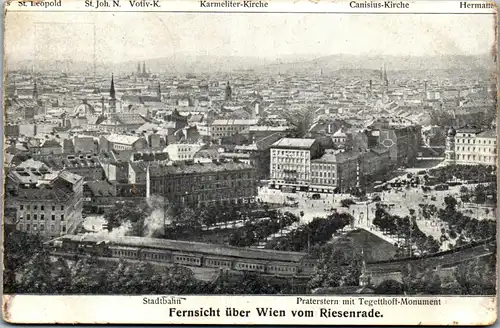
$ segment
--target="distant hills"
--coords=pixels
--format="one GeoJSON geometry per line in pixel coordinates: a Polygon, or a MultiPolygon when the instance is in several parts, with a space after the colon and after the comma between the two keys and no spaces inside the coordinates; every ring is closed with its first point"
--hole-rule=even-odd
{"type": "Polygon", "coordinates": [[[494,58],[488,55],[476,56],[427,56],[423,57],[415,56],[365,56],[341,55],[336,55],[326,56],[300,62],[277,65],[271,65],[266,69],[285,71],[302,70],[307,71],[316,70],[379,70],[385,63],[388,71],[401,70],[401,71],[424,70],[454,70],[458,69],[463,70],[491,70],[495,68],[494,58]]]}
{"type": "MultiPolygon", "coordinates": [[[[148,71],[155,73],[204,73],[227,72],[238,70],[251,69],[263,72],[293,72],[323,70],[327,71],[348,70],[379,70],[385,62],[388,71],[401,70],[442,70],[483,71],[496,69],[493,57],[488,55],[468,56],[459,55],[431,56],[361,56],[338,54],[334,55],[309,58],[305,56],[289,56],[280,60],[266,59],[250,56],[246,57],[188,56],[181,55],[145,60],[148,71]]],[[[70,72],[93,72],[94,64],[90,62],[67,60],[43,60],[36,62],[35,67],[37,71],[56,70],[70,72]]],[[[138,61],[131,60],[117,63],[105,63],[98,61],[96,65],[96,72],[134,73],[137,69],[138,61]]],[[[32,61],[11,61],[7,60],[8,69],[24,69],[31,70],[34,64],[32,61]]]]}

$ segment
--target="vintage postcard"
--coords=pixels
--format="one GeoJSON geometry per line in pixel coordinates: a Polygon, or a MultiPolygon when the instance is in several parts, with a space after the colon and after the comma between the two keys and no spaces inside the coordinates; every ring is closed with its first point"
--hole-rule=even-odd
{"type": "Polygon", "coordinates": [[[486,1],[176,0],[44,0],[7,2],[4,7],[3,131],[4,135],[3,280],[3,320],[13,323],[56,323],[400,325],[487,325],[497,320],[497,7],[486,1]]]}

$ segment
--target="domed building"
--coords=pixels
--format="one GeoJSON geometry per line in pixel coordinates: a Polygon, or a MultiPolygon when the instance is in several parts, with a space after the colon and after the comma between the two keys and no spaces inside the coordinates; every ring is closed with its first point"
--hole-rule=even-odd
{"type": "Polygon", "coordinates": [[[82,103],[78,105],[74,108],[73,113],[70,115],[73,117],[81,116],[85,116],[95,114],[96,110],[95,112],[95,107],[88,103],[86,99],[83,99],[82,103]]]}

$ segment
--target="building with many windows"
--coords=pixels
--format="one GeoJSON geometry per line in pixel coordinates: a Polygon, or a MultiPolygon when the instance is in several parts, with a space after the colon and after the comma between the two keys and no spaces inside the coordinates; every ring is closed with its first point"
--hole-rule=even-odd
{"type": "Polygon", "coordinates": [[[218,204],[224,206],[233,205],[237,206],[247,203],[253,203],[257,192],[255,173],[254,167],[245,163],[231,162],[223,162],[215,161],[210,163],[184,163],[169,165],[158,164],[152,165],[143,164],[149,172],[146,179],[146,184],[147,196],[152,195],[159,195],[164,197],[173,202],[182,206],[201,206],[214,204],[218,204]]]}
{"type": "Polygon", "coordinates": [[[213,121],[211,125],[211,133],[213,139],[220,139],[224,137],[232,136],[243,131],[251,126],[257,125],[259,120],[257,119],[231,119],[227,120],[219,119],[213,121]]]}
{"type": "Polygon", "coordinates": [[[312,174],[310,191],[327,192],[339,191],[344,192],[349,188],[354,187],[357,185],[359,174],[359,165],[360,153],[356,152],[347,152],[328,149],[322,157],[317,159],[312,160],[311,167],[312,174]]]}
{"type": "Polygon", "coordinates": [[[6,207],[15,208],[15,220],[13,220],[17,230],[48,236],[56,236],[75,232],[82,220],[83,184],[84,179],[80,176],[67,171],[53,172],[43,167],[34,168],[22,167],[10,172],[8,176],[6,198],[6,207]]]}
{"type": "Polygon", "coordinates": [[[446,155],[447,162],[459,164],[465,164],[492,165],[496,165],[497,161],[497,142],[496,131],[492,129],[484,131],[477,128],[464,128],[456,130],[452,129],[448,133],[446,155]]]}
{"type": "Polygon", "coordinates": [[[100,150],[110,151],[115,150],[115,151],[130,150],[142,150],[147,148],[148,144],[146,138],[128,135],[111,134],[106,136],[101,137],[100,142],[100,150]]]}
{"type": "Polygon", "coordinates": [[[186,161],[193,160],[195,154],[204,146],[201,144],[179,143],[175,144],[170,144],[163,150],[168,153],[169,157],[172,161],[186,161]]]}
{"type": "Polygon", "coordinates": [[[311,160],[320,157],[320,146],[316,139],[284,138],[271,145],[271,155],[270,174],[271,186],[278,188],[292,188],[298,190],[306,190],[309,186],[311,182],[311,160]]]}

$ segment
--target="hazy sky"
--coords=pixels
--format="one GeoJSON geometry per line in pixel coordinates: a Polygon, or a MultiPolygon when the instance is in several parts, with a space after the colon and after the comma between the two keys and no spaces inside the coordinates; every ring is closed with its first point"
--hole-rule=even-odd
{"type": "Polygon", "coordinates": [[[20,60],[39,59],[77,59],[91,62],[95,55],[99,62],[113,62],[165,57],[173,55],[251,56],[273,59],[291,55],[369,54],[374,55],[429,55],[452,54],[488,54],[494,43],[495,15],[368,15],[312,14],[239,14],[130,13],[21,13],[9,12],[6,17],[5,46],[7,55],[20,60]]]}

